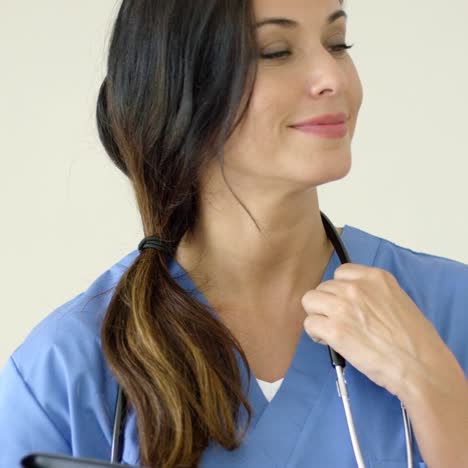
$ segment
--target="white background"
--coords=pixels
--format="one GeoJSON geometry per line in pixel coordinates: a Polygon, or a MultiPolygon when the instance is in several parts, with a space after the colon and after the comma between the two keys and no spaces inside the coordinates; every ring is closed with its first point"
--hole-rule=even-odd
{"type": "MultiPolygon", "coordinates": [[[[99,143],[94,117],[98,88],[105,74],[106,48],[113,20],[120,2],[113,0],[43,0],[39,2],[20,0],[0,0],[0,100],[1,172],[0,195],[2,262],[0,283],[2,303],[0,335],[0,366],[24,339],[34,325],[55,308],[84,290],[95,278],[136,247],[142,236],[141,223],[129,182],[113,165],[99,143]]],[[[351,225],[413,250],[451,258],[468,263],[468,221],[466,215],[468,159],[468,58],[466,34],[468,9],[467,0],[452,0],[448,3],[433,0],[349,1],[346,8],[348,12],[348,43],[356,44],[351,51],[363,83],[364,97],[353,143],[353,165],[347,178],[319,187],[320,207],[337,226],[351,225]]]]}

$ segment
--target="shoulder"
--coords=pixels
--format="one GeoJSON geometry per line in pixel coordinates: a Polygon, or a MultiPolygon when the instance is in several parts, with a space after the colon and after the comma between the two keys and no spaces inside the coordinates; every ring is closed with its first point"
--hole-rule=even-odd
{"type": "Polygon", "coordinates": [[[403,289],[415,300],[429,310],[435,306],[455,306],[468,299],[468,265],[458,260],[412,249],[398,244],[387,239],[367,234],[377,240],[378,244],[373,261],[374,266],[382,268],[393,274],[403,289]]]}
{"type": "MultiPolygon", "coordinates": [[[[71,453],[98,456],[104,445],[92,442],[91,435],[107,443],[106,435],[110,430],[112,413],[117,389],[116,383],[105,361],[101,347],[100,333],[102,321],[117,284],[123,274],[133,262],[138,252],[134,251],[124,257],[99,276],[87,289],[54,310],[39,323],[28,335],[21,345],[14,351],[0,376],[0,394],[4,400],[9,400],[5,407],[0,404],[0,412],[5,420],[14,419],[19,407],[28,407],[37,416],[25,416],[25,423],[36,429],[51,424],[59,435],[70,447],[71,453]]],[[[41,439],[36,430],[36,439],[41,439]]],[[[23,427],[21,433],[29,430],[23,427]]]]}
{"type": "Polygon", "coordinates": [[[371,246],[372,256],[369,260],[369,264],[375,267],[384,269],[394,276],[403,290],[408,294],[418,307],[433,324],[444,341],[456,356],[468,375],[468,349],[465,336],[468,325],[468,265],[458,260],[412,249],[407,246],[400,245],[387,239],[353,228],[354,235],[361,238],[362,246],[366,245],[371,246]]]}
{"type": "MultiPolygon", "coordinates": [[[[117,284],[136,256],[135,250],[124,257],[113,265],[92,282],[87,289],[55,309],[33,328],[21,345],[16,349],[12,356],[22,374],[26,378],[34,373],[37,366],[37,359],[43,359],[47,356],[48,361],[57,361],[64,358],[68,364],[73,362],[74,366],[66,366],[71,370],[75,370],[81,366],[90,364],[89,360],[94,360],[100,347],[100,329],[104,316],[117,284]]],[[[86,367],[87,371],[92,368],[86,367]]]]}
{"type": "Polygon", "coordinates": [[[430,297],[440,301],[447,298],[441,292],[448,292],[467,297],[468,291],[468,265],[458,260],[436,255],[429,252],[418,251],[407,246],[400,245],[390,240],[353,227],[349,227],[348,234],[351,243],[351,247],[355,249],[354,256],[358,261],[365,257],[365,262],[370,265],[387,270],[397,278],[401,286],[422,299],[430,297]]]}

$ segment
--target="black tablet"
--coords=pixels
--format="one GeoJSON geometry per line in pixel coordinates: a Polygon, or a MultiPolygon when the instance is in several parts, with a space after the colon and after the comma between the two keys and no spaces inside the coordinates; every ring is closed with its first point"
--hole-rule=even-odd
{"type": "Polygon", "coordinates": [[[37,453],[35,454],[31,454],[21,459],[22,467],[27,468],[91,468],[114,467],[138,468],[134,466],[112,463],[98,460],[81,458],[76,458],[65,456],[46,454],[37,453]]]}

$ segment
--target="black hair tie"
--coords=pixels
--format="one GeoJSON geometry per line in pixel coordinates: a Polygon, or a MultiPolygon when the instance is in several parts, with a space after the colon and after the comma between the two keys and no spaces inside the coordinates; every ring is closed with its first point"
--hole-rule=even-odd
{"type": "Polygon", "coordinates": [[[172,254],[172,249],[169,243],[166,242],[157,237],[152,236],[146,237],[139,243],[138,248],[140,252],[147,248],[150,248],[162,251],[168,254],[172,254]]]}

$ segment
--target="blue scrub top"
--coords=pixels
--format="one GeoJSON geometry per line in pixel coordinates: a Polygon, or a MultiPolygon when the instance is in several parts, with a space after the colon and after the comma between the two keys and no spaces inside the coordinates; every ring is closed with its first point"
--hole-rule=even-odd
{"type": "MultiPolygon", "coordinates": [[[[48,452],[109,460],[114,409],[117,385],[103,357],[100,341],[100,326],[115,285],[140,252],[135,249],[96,279],[88,289],[56,309],[34,328],[20,347],[15,350],[0,374],[0,468],[18,467],[20,458],[31,452],[48,452]]],[[[248,395],[254,411],[254,417],[241,447],[234,451],[228,451],[214,443],[210,444],[203,454],[200,467],[291,468],[330,467],[355,468],[356,464],[342,403],[336,388],[336,374],[330,363],[327,347],[316,343],[303,331],[291,365],[280,388],[271,402],[266,399],[253,374],[248,395]]],[[[433,324],[468,375],[468,347],[465,340],[468,327],[468,265],[454,260],[413,251],[346,224],[341,235],[353,263],[377,267],[391,272],[405,291],[433,324]]],[[[367,468],[406,468],[406,452],[404,428],[399,400],[347,363],[346,373],[356,430],[367,468]]],[[[131,411],[125,428],[123,462],[139,465],[139,458],[135,414],[131,411]]],[[[170,271],[179,283],[203,302],[208,303],[176,260],[171,260],[170,271]]],[[[334,270],[342,263],[334,252],[321,281],[333,279],[334,270]]],[[[425,467],[415,440],[414,445],[415,468],[425,467]]],[[[246,373],[241,368],[244,388],[247,389],[246,373]]]]}

